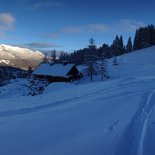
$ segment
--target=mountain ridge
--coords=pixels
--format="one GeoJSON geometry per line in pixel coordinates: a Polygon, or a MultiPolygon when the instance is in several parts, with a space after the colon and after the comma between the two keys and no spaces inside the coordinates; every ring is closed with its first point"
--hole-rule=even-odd
{"type": "Polygon", "coordinates": [[[39,51],[37,51],[22,47],[9,45],[4,44],[0,44],[0,65],[3,66],[8,66],[20,68],[26,70],[27,70],[30,65],[34,70],[40,63],[41,63],[44,57],[44,54],[39,51]]]}

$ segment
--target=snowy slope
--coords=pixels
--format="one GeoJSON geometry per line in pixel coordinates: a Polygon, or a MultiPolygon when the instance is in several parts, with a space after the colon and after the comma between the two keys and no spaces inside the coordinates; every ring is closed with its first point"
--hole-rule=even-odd
{"type": "Polygon", "coordinates": [[[44,56],[41,52],[37,51],[35,51],[25,48],[18,47],[16,46],[12,46],[8,45],[0,44],[0,63],[1,65],[5,65],[19,68],[26,69],[29,67],[27,66],[32,66],[34,68],[41,62],[44,56]]]}
{"type": "Polygon", "coordinates": [[[121,77],[141,77],[146,75],[147,77],[154,76],[155,64],[155,46],[148,48],[134,52],[129,54],[125,54],[119,57],[118,58],[118,63],[121,65],[111,68],[110,73],[111,71],[112,76],[121,77]]]}
{"type": "Polygon", "coordinates": [[[77,84],[71,83],[57,83],[49,85],[44,94],[32,97],[24,95],[26,90],[26,81],[19,79],[17,81],[13,81],[8,85],[0,88],[0,154],[7,155],[74,155],[102,155],[106,154],[111,155],[155,155],[155,150],[154,146],[155,140],[155,108],[154,104],[155,96],[155,62],[153,58],[155,57],[155,46],[147,49],[129,54],[124,55],[118,58],[119,66],[112,66],[112,60],[110,60],[108,64],[110,79],[102,82],[98,81],[99,82],[77,84]]]}

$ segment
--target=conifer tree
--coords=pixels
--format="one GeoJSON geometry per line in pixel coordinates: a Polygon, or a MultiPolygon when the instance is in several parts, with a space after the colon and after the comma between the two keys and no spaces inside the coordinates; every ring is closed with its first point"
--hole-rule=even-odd
{"type": "Polygon", "coordinates": [[[122,34],[119,39],[119,53],[121,56],[124,52],[124,46],[122,34]]]}
{"type": "Polygon", "coordinates": [[[118,35],[117,34],[111,46],[111,51],[113,54],[113,56],[118,56],[123,54],[124,53],[124,49],[123,38],[121,35],[119,39],[118,35]]]}
{"type": "Polygon", "coordinates": [[[153,25],[149,25],[146,27],[142,27],[136,30],[134,41],[134,50],[137,50],[145,48],[150,46],[155,45],[155,29],[153,25]]]}
{"type": "Polygon", "coordinates": [[[139,48],[139,30],[137,29],[135,33],[134,41],[133,50],[138,50],[139,48]]]}
{"type": "Polygon", "coordinates": [[[133,47],[131,39],[131,38],[130,36],[127,42],[126,49],[127,54],[129,52],[131,52],[133,51],[133,47]]]}
{"type": "Polygon", "coordinates": [[[150,43],[151,47],[153,45],[155,45],[155,29],[154,25],[149,25],[148,28],[149,28],[150,36],[150,43]]]}

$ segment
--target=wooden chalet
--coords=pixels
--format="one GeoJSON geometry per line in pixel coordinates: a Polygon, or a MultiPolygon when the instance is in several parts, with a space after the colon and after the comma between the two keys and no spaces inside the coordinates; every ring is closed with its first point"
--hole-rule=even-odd
{"type": "Polygon", "coordinates": [[[62,64],[52,63],[54,64],[44,63],[40,65],[33,73],[33,77],[37,79],[44,79],[49,81],[50,82],[68,82],[79,79],[81,76],[80,72],[78,70],[74,64],[68,64],[66,63],[62,64]]]}

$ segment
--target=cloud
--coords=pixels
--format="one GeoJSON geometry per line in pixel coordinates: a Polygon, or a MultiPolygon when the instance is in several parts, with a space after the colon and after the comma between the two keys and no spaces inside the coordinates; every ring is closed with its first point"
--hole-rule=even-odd
{"type": "Polygon", "coordinates": [[[15,19],[13,15],[9,13],[0,13],[0,36],[5,36],[5,32],[13,29],[14,27],[15,19]]]}
{"type": "Polygon", "coordinates": [[[45,1],[43,2],[44,1],[33,4],[32,8],[43,8],[56,7],[60,7],[64,4],[62,2],[54,1],[45,1]]]}
{"type": "Polygon", "coordinates": [[[87,29],[89,33],[97,33],[95,32],[99,33],[97,32],[101,33],[104,33],[109,31],[109,29],[107,25],[103,24],[90,24],[86,26],[86,30],[87,29]]]}
{"type": "Polygon", "coordinates": [[[54,38],[58,38],[59,37],[59,33],[44,33],[42,34],[38,34],[36,35],[42,37],[46,38],[50,38],[50,39],[54,38]]]}
{"type": "Polygon", "coordinates": [[[103,33],[108,31],[108,29],[107,25],[103,24],[86,24],[88,25],[79,26],[71,27],[67,27],[61,30],[62,32],[67,33],[84,33],[82,32],[91,33],[103,33]]]}
{"type": "Polygon", "coordinates": [[[38,34],[36,35],[42,37],[47,38],[57,38],[64,34],[73,34],[88,33],[92,33],[90,34],[97,33],[104,33],[109,31],[109,29],[107,25],[103,24],[87,24],[89,25],[75,26],[69,27],[65,27],[61,29],[57,32],[53,33],[46,33],[38,34]]]}
{"type": "Polygon", "coordinates": [[[82,26],[77,26],[73,27],[66,27],[60,30],[60,32],[65,33],[72,33],[70,34],[74,33],[72,34],[77,33],[81,33],[84,29],[84,27],[82,26]]]}
{"type": "Polygon", "coordinates": [[[135,32],[136,29],[140,27],[142,27],[146,25],[144,22],[134,20],[126,19],[122,19],[124,20],[120,20],[112,24],[96,23],[92,24],[88,24],[84,25],[76,26],[65,27],[61,29],[56,32],[52,33],[46,33],[37,35],[39,36],[52,39],[53,38],[57,38],[63,35],[68,34],[80,34],[82,33],[93,34],[91,35],[100,33],[101,34],[105,33],[122,34],[128,32],[135,32]]]}
{"type": "Polygon", "coordinates": [[[51,48],[62,47],[62,46],[51,43],[43,42],[34,42],[30,43],[27,43],[24,45],[30,48],[37,48],[35,49],[40,48],[51,48]]]}
{"type": "Polygon", "coordinates": [[[15,21],[14,17],[9,13],[1,13],[0,16],[0,23],[5,25],[9,25],[9,26],[13,24],[15,21]]]}
{"type": "Polygon", "coordinates": [[[114,23],[111,25],[109,25],[109,32],[114,34],[121,35],[125,33],[132,33],[136,31],[136,29],[140,28],[138,27],[143,27],[147,25],[143,22],[129,19],[124,19],[119,21],[115,23],[114,23]]]}
{"type": "Polygon", "coordinates": [[[138,21],[126,19],[124,20],[122,20],[121,23],[123,26],[125,30],[125,31],[129,31],[134,32],[137,28],[145,26],[145,23],[141,22],[142,21],[138,21]]]}

